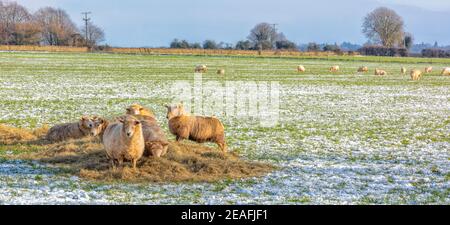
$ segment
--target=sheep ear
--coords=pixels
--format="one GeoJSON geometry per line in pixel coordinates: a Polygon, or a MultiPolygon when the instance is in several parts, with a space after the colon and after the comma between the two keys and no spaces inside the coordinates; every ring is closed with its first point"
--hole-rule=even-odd
{"type": "Polygon", "coordinates": [[[121,123],[124,123],[125,122],[123,117],[118,117],[115,119],[121,123]]]}
{"type": "Polygon", "coordinates": [[[88,117],[84,115],[84,116],[81,117],[81,120],[85,121],[89,119],[88,117]]]}

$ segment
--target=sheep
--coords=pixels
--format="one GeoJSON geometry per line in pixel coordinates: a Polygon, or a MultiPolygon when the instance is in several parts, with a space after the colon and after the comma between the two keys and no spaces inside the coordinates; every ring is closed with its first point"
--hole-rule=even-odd
{"type": "Polygon", "coordinates": [[[368,67],[364,66],[360,67],[359,67],[357,71],[358,72],[368,72],[368,67]]]}
{"type": "Polygon", "coordinates": [[[404,75],[406,74],[407,70],[405,67],[401,67],[401,74],[404,75]]]}
{"type": "Polygon", "coordinates": [[[297,72],[305,72],[306,70],[304,66],[302,65],[298,65],[297,68],[297,72]]]}
{"type": "Polygon", "coordinates": [[[155,118],[155,116],[153,112],[149,109],[142,106],[136,103],[135,103],[126,108],[126,114],[129,115],[141,115],[155,118]]]}
{"type": "Polygon", "coordinates": [[[424,71],[426,72],[424,73],[432,73],[433,68],[430,66],[428,67],[426,67],[424,71]]]}
{"type": "Polygon", "coordinates": [[[95,116],[92,119],[92,120],[94,123],[94,128],[95,129],[91,130],[91,135],[94,136],[99,136],[102,141],[103,139],[103,135],[105,130],[108,126],[109,125],[109,121],[101,117],[95,116]]]}
{"type": "Polygon", "coordinates": [[[218,71],[217,69],[217,74],[220,75],[224,75],[225,73],[225,69],[219,69],[218,71]]]}
{"type": "Polygon", "coordinates": [[[206,73],[208,69],[206,65],[197,65],[195,68],[195,72],[198,73],[206,73]]]}
{"type": "Polygon", "coordinates": [[[170,132],[176,136],[176,141],[180,141],[184,139],[188,139],[199,143],[208,142],[215,142],[222,151],[225,152],[227,151],[227,146],[225,141],[224,126],[217,118],[213,117],[196,116],[192,116],[185,112],[182,104],[175,105],[166,105],[167,110],[168,108],[167,118],[169,121],[169,128],[170,132]]]}
{"type": "Polygon", "coordinates": [[[140,121],[133,116],[127,115],[126,116],[118,117],[117,122],[109,124],[105,130],[103,136],[103,144],[106,152],[107,158],[110,160],[113,170],[116,166],[116,161],[120,167],[124,160],[130,160],[132,164],[133,169],[136,169],[136,165],[137,161],[141,158],[144,152],[145,147],[144,136],[142,130],[142,125],[140,121]]]}
{"type": "Polygon", "coordinates": [[[94,123],[90,117],[86,116],[82,116],[78,122],[72,123],[68,123],[60,124],[56,125],[49,129],[46,135],[45,139],[52,142],[58,142],[67,140],[72,139],[79,139],[88,136],[93,133],[95,133],[95,128],[94,123]]]}
{"type": "Polygon", "coordinates": [[[340,67],[336,65],[331,67],[330,67],[329,71],[330,69],[330,72],[338,72],[340,69],[340,67]]]}
{"type": "Polygon", "coordinates": [[[142,123],[142,131],[144,136],[145,146],[144,155],[148,157],[149,156],[159,157],[164,156],[167,152],[169,142],[168,141],[165,134],[154,118],[145,116],[134,116],[142,123]]]}
{"type": "Polygon", "coordinates": [[[412,69],[414,70],[411,70],[410,75],[412,80],[418,80],[420,79],[422,75],[422,71],[416,69],[412,69]]]}
{"type": "Polygon", "coordinates": [[[443,69],[441,73],[441,75],[450,75],[450,67],[447,67],[443,68],[443,69]]]}
{"type": "Polygon", "coordinates": [[[386,71],[378,69],[377,67],[375,70],[375,75],[387,75],[386,71]]]}

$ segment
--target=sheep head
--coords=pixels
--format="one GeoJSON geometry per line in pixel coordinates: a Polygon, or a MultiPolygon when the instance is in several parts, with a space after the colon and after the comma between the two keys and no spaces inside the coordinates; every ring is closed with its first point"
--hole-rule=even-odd
{"type": "Polygon", "coordinates": [[[176,105],[168,105],[164,106],[168,109],[167,115],[167,119],[169,120],[175,117],[180,116],[185,114],[185,112],[184,108],[183,103],[180,103],[176,105]]]}
{"type": "Polygon", "coordinates": [[[141,111],[145,110],[144,107],[138,104],[133,104],[127,108],[126,109],[126,114],[131,115],[140,115],[142,114],[141,111]]]}
{"type": "Polygon", "coordinates": [[[134,137],[133,136],[140,127],[141,129],[141,122],[134,117],[132,116],[124,116],[116,118],[118,121],[123,124],[122,129],[122,130],[128,138],[134,137]]]}

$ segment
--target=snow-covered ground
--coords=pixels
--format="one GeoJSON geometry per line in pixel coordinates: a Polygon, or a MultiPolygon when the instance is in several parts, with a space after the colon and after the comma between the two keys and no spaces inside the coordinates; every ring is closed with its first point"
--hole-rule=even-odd
{"type": "MultiPolygon", "coordinates": [[[[204,75],[204,80],[216,80],[222,85],[225,81],[214,74],[214,68],[225,67],[227,81],[277,81],[281,88],[278,126],[262,127],[253,119],[222,116],[230,148],[250,160],[258,160],[276,164],[280,169],[260,178],[210,183],[178,184],[129,184],[121,182],[110,184],[90,182],[58,172],[58,168],[52,168],[31,161],[0,160],[0,204],[237,204],[450,204],[450,77],[427,76],[420,82],[409,81],[408,77],[399,75],[400,64],[388,63],[364,63],[370,67],[385,68],[391,76],[377,77],[370,74],[358,75],[354,73],[361,63],[349,62],[332,62],[344,68],[342,75],[331,75],[326,72],[330,62],[321,60],[305,60],[301,62],[310,72],[300,75],[294,72],[299,61],[284,59],[226,58],[73,54],[52,54],[0,53],[1,74],[0,79],[0,121],[17,126],[31,127],[75,120],[82,114],[93,114],[109,116],[120,114],[126,106],[136,101],[153,108],[167,132],[164,104],[170,103],[174,96],[170,90],[176,80],[193,80],[192,67],[203,62],[211,67],[211,74],[204,75]]],[[[0,153],[0,159],[12,152],[7,150],[0,153]]],[[[408,68],[418,66],[405,64],[408,68]]]]}

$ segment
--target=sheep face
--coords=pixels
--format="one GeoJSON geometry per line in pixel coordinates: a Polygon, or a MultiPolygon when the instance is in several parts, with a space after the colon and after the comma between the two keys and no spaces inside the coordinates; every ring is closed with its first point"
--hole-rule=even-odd
{"type": "Polygon", "coordinates": [[[133,104],[126,109],[127,113],[127,114],[132,115],[141,115],[141,111],[145,110],[144,109],[141,105],[137,104],[133,104]]]}
{"type": "Polygon", "coordinates": [[[166,105],[166,107],[168,110],[167,115],[167,119],[169,120],[175,117],[183,115],[185,113],[184,108],[185,107],[181,104],[176,104],[178,105],[166,105]]]}
{"type": "Polygon", "coordinates": [[[92,119],[86,116],[84,116],[80,119],[79,124],[81,129],[89,130],[93,128],[94,127],[94,123],[92,119]]]}
{"type": "Polygon", "coordinates": [[[93,136],[98,136],[102,131],[105,127],[104,125],[108,122],[104,119],[103,118],[94,116],[92,119],[93,123],[93,127],[90,130],[90,134],[93,136]]]}
{"type": "Polygon", "coordinates": [[[123,124],[122,129],[124,130],[121,130],[125,133],[126,137],[130,138],[133,137],[133,136],[138,128],[140,128],[141,124],[141,122],[135,118],[130,116],[126,116],[128,117],[122,117],[118,118],[118,121],[123,124]]]}

